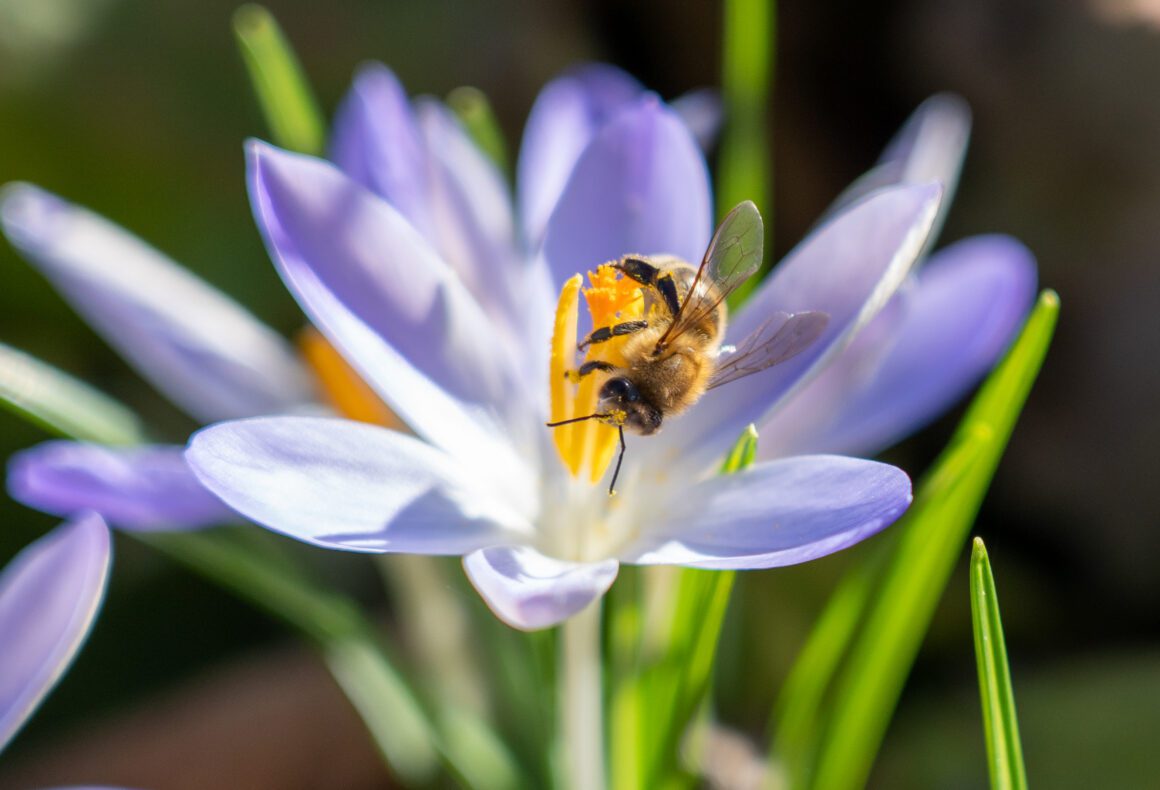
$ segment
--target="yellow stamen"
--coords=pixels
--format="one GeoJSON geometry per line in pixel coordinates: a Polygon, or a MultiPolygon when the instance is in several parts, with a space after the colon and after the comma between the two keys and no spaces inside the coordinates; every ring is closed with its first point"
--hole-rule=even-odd
{"type": "Polygon", "coordinates": [[[313,372],[327,402],[340,414],[350,419],[395,428],[401,427],[400,421],[325,338],[314,329],[308,327],[298,335],[297,342],[302,356],[313,372]]]}
{"type": "MultiPolygon", "coordinates": [[[[569,376],[573,369],[577,337],[578,297],[582,280],[581,275],[577,274],[564,283],[558,303],[551,342],[549,371],[550,401],[550,421],[558,422],[578,416],[574,413],[575,388],[569,376]]],[[[578,471],[580,458],[572,450],[577,425],[566,425],[553,429],[553,436],[557,451],[565,465],[575,477],[578,471]]]]}
{"type": "MultiPolygon", "coordinates": [[[[581,362],[576,362],[578,299],[581,277],[577,274],[564,285],[557,308],[550,358],[550,385],[551,421],[556,422],[596,413],[599,389],[608,376],[597,372],[576,380],[576,372],[582,362],[598,360],[620,367],[625,364],[621,349],[629,337],[623,336],[589,346],[587,354],[581,362]]],[[[573,476],[579,476],[584,470],[593,484],[601,479],[617,450],[618,436],[615,416],[603,421],[589,420],[553,429],[557,452],[573,476]]],[[[642,318],[644,301],[638,284],[606,264],[589,274],[590,287],[583,292],[595,329],[642,318]]]]}

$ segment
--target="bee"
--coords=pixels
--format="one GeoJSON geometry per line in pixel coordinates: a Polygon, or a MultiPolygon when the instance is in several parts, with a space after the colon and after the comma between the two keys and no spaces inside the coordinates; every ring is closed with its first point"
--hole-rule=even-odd
{"type": "Polygon", "coordinates": [[[599,360],[586,361],[572,374],[575,379],[599,373],[607,376],[598,393],[597,411],[593,414],[553,423],[548,428],[595,418],[619,429],[620,451],[608,493],[612,494],[625,452],[624,429],[644,437],[658,432],[666,418],[686,411],[708,391],[779,364],[801,353],[823,333],[829,315],[819,312],[777,313],[735,347],[721,347],[727,324],[727,297],[759,269],[763,253],[763,224],[758,210],[750,200],[737,205],[719,225],[698,267],[673,257],[625,256],[611,266],[641,285],[645,297],[645,318],[597,328],[578,344],[579,351],[617,337],[629,336],[621,350],[625,363],[623,367],[599,360]]]}

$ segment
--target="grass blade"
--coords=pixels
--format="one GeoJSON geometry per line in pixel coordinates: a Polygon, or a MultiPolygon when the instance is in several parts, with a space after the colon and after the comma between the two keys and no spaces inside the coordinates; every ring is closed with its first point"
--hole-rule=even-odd
{"type": "Polygon", "coordinates": [[[834,681],[832,701],[806,786],[836,790],[847,790],[864,786],[905,681],[950,574],[1050,342],[1059,310],[1058,296],[1049,290],[1042,294],[1015,344],[976,396],[947,449],[919,487],[915,502],[902,522],[894,528],[898,542],[867,615],[864,626],[852,644],[842,672],[834,681]]]}
{"type": "Polygon", "coordinates": [[[258,5],[244,5],[237,9],[233,18],[233,27],[250,79],[275,143],[290,150],[310,154],[321,154],[325,140],[325,125],[322,114],[305,77],[297,57],[275,19],[267,9],[258,5]]]}
{"type": "Polygon", "coordinates": [[[126,407],[86,384],[34,357],[0,343],[0,405],[55,434],[84,441],[121,445],[137,443],[143,440],[143,429],[137,416],[126,407]]]}
{"type": "Polygon", "coordinates": [[[991,785],[994,790],[1026,790],[1027,784],[1012,686],[994,580],[986,548],[982,540],[976,536],[972,552],[970,581],[973,628],[991,785]]]}
{"type": "Polygon", "coordinates": [[[485,94],[477,88],[466,86],[454,89],[447,95],[447,104],[455,113],[474,142],[501,172],[505,175],[509,173],[509,160],[505,141],[491,105],[485,94]]]}
{"type": "Polygon", "coordinates": [[[773,765],[778,766],[788,787],[804,787],[811,768],[811,758],[816,749],[826,693],[854,637],[880,575],[887,552],[879,549],[873,557],[855,567],[842,579],[808,637],[781,689],[771,721],[773,765]]]}
{"type": "MultiPolygon", "coordinates": [[[[772,170],[770,160],[771,143],[768,130],[767,118],[774,75],[774,55],[776,44],[776,0],[726,0],[723,15],[722,82],[724,121],[718,157],[717,207],[720,217],[744,200],[752,200],[766,218],[773,217],[772,170]]],[[[759,282],[772,263],[768,257],[760,270],[730,298],[730,305],[738,306],[759,282]]],[[[766,250],[772,250],[772,222],[766,222],[766,250]]]]}

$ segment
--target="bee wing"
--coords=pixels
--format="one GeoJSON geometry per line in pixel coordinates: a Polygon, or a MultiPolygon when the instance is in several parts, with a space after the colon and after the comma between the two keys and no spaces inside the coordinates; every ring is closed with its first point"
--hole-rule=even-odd
{"type": "Polygon", "coordinates": [[[724,299],[759,268],[763,254],[763,223],[756,206],[750,201],[745,201],[734,208],[725,218],[717,229],[703,258],[692,284],[671,324],[657,344],[664,345],[672,341],[690,328],[699,325],[714,312],[724,299]]]}
{"type": "Polygon", "coordinates": [[[726,354],[724,350],[719,356],[716,367],[707,388],[712,389],[766,369],[788,360],[808,348],[822,333],[828,323],[829,315],[818,311],[791,313],[777,312],[758,329],[745,338],[733,352],[726,354]]]}

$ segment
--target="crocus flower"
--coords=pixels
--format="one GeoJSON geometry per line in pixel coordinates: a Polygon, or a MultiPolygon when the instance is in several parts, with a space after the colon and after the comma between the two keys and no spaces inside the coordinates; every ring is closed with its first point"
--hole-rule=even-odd
{"type": "MultiPolygon", "coordinates": [[[[8,184],[0,195],[0,221],[11,243],[43,272],[78,311],[147,380],[199,422],[312,408],[314,393],[309,374],[281,337],[233,301],[131,234],[95,214],[29,184],[8,184]]],[[[145,530],[199,527],[237,518],[201,487],[182,459],[182,446],[109,447],[70,441],[50,441],[16,455],[10,460],[8,484],[11,496],[31,506],[63,517],[87,509],[97,510],[117,527],[145,530]]]]}
{"type": "Polygon", "coordinates": [[[6,746],[67,669],[88,634],[104,594],[110,566],[110,532],[100,517],[90,513],[62,525],[22,550],[0,573],[0,751],[6,746]]]}
{"type": "Polygon", "coordinates": [[[850,545],[891,523],[911,500],[908,478],[889,465],[840,456],[790,456],[762,462],[739,474],[718,478],[712,471],[748,423],[764,424],[836,360],[892,299],[926,244],[941,205],[939,185],[901,183],[863,195],[820,226],[788,256],[732,320],[725,343],[736,343],[776,312],[823,311],[830,320],[815,344],[785,363],[712,392],[657,436],[632,442],[615,498],[607,495],[597,437],[578,440],[559,453],[549,430],[549,367],[562,365],[575,324],[576,274],[628,253],[671,254],[696,263],[710,241],[711,203],[706,165],[687,127],[656,97],[629,89],[611,100],[589,73],[552,85],[539,100],[526,133],[519,166],[520,208],[512,209],[500,177],[441,106],[428,101],[412,106],[387,71],[365,71],[336,129],[336,161],[343,167],[255,142],[248,147],[249,184],[255,216],[279,272],[310,318],[416,435],[336,419],[272,417],[227,422],[202,430],[192,438],[186,457],[203,483],[242,515],[269,528],[318,546],[351,551],[463,555],[467,575],[498,616],[518,628],[544,628],[577,613],[609,588],[621,562],[717,568],[763,568],[806,561],[850,545]]]}

